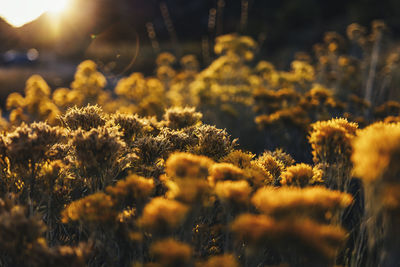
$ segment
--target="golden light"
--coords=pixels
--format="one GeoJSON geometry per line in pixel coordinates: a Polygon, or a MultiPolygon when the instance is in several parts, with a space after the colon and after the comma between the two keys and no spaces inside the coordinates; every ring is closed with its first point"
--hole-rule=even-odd
{"type": "Polygon", "coordinates": [[[43,14],[43,13],[48,12],[55,16],[59,15],[67,9],[71,0],[14,0],[2,1],[0,0],[0,16],[7,21],[7,22],[15,27],[19,27],[29,22],[34,20],[43,14]]]}

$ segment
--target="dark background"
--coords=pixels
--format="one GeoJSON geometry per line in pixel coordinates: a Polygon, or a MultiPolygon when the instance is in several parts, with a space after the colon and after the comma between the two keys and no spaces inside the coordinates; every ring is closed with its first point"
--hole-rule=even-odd
{"type": "MultiPolygon", "coordinates": [[[[400,32],[400,0],[284,0],[280,1],[260,0],[249,0],[249,22],[243,33],[256,37],[259,33],[267,33],[267,39],[265,44],[272,52],[286,46],[294,45],[299,48],[307,49],[313,44],[321,39],[323,32],[333,30],[344,32],[346,26],[354,21],[366,26],[374,19],[384,19],[394,34],[400,32]]],[[[89,41],[91,34],[100,34],[105,31],[115,30],[110,39],[123,39],[128,40],[139,35],[143,43],[147,41],[145,23],[150,22],[154,23],[157,34],[161,41],[168,41],[169,35],[160,11],[160,3],[163,2],[167,5],[180,42],[199,41],[202,36],[209,34],[207,27],[209,9],[217,7],[217,0],[166,0],[162,1],[152,0],[74,0],[75,6],[70,14],[66,14],[62,22],[62,31],[60,38],[68,43],[68,38],[74,38],[73,42],[89,41]]],[[[32,46],[38,43],[44,45],[39,39],[43,39],[47,27],[51,26],[43,17],[15,31],[27,34],[30,38],[20,36],[16,38],[10,29],[2,22],[0,28],[2,50],[14,47],[32,46]]],[[[223,17],[223,33],[239,31],[239,24],[241,9],[241,0],[225,0],[225,5],[223,17]]]]}

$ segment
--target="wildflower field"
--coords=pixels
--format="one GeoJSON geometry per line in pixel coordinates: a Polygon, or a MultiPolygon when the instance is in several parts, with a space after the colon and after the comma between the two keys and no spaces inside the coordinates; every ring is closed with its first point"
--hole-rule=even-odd
{"type": "Polygon", "coordinates": [[[41,76],[33,75],[28,79],[23,93],[14,92],[7,97],[0,124],[0,266],[44,266],[221,267],[294,266],[327,267],[400,266],[400,81],[400,50],[385,38],[388,28],[383,21],[376,20],[368,27],[353,23],[347,27],[347,37],[331,31],[313,48],[314,54],[297,53],[288,70],[280,70],[273,64],[256,57],[259,44],[252,37],[236,34],[219,35],[214,41],[215,58],[203,68],[195,55],[178,57],[166,51],[157,56],[155,74],[151,76],[136,72],[122,77],[112,89],[94,60],[85,60],[77,67],[74,79],[68,88],[51,88],[41,76]]]}

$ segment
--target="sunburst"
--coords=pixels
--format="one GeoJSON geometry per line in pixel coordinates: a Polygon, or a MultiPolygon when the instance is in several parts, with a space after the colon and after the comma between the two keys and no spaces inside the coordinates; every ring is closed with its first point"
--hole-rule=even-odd
{"type": "Polygon", "coordinates": [[[10,24],[15,27],[19,27],[29,22],[34,20],[43,14],[43,13],[48,12],[56,16],[61,15],[69,6],[71,0],[14,0],[8,1],[4,0],[0,0],[0,16],[4,19],[10,24]]]}

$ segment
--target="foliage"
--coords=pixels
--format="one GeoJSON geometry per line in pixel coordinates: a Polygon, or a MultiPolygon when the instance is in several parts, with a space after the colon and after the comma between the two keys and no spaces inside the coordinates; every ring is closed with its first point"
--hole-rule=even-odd
{"type": "Polygon", "coordinates": [[[273,266],[288,264],[292,266],[393,266],[399,262],[399,176],[400,104],[394,100],[399,54],[375,54],[373,47],[383,45],[386,28],[383,22],[375,21],[370,34],[358,24],[348,26],[348,40],[336,33],[328,32],[321,43],[315,46],[315,57],[298,53],[287,71],[278,69],[272,64],[257,57],[258,44],[251,37],[232,34],[217,37],[215,47],[216,59],[203,70],[193,54],[179,59],[169,53],[160,53],[154,77],[146,77],[140,73],[134,73],[119,80],[112,93],[107,86],[107,80],[93,61],[87,60],[79,65],[70,88],[59,88],[53,91],[40,76],[34,75],[27,81],[24,95],[11,93],[5,102],[10,116],[1,120],[0,150],[0,266],[273,266]],[[242,141],[253,145],[253,152],[239,146],[238,135],[242,141]],[[357,58],[352,50],[362,52],[357,58]]]}

